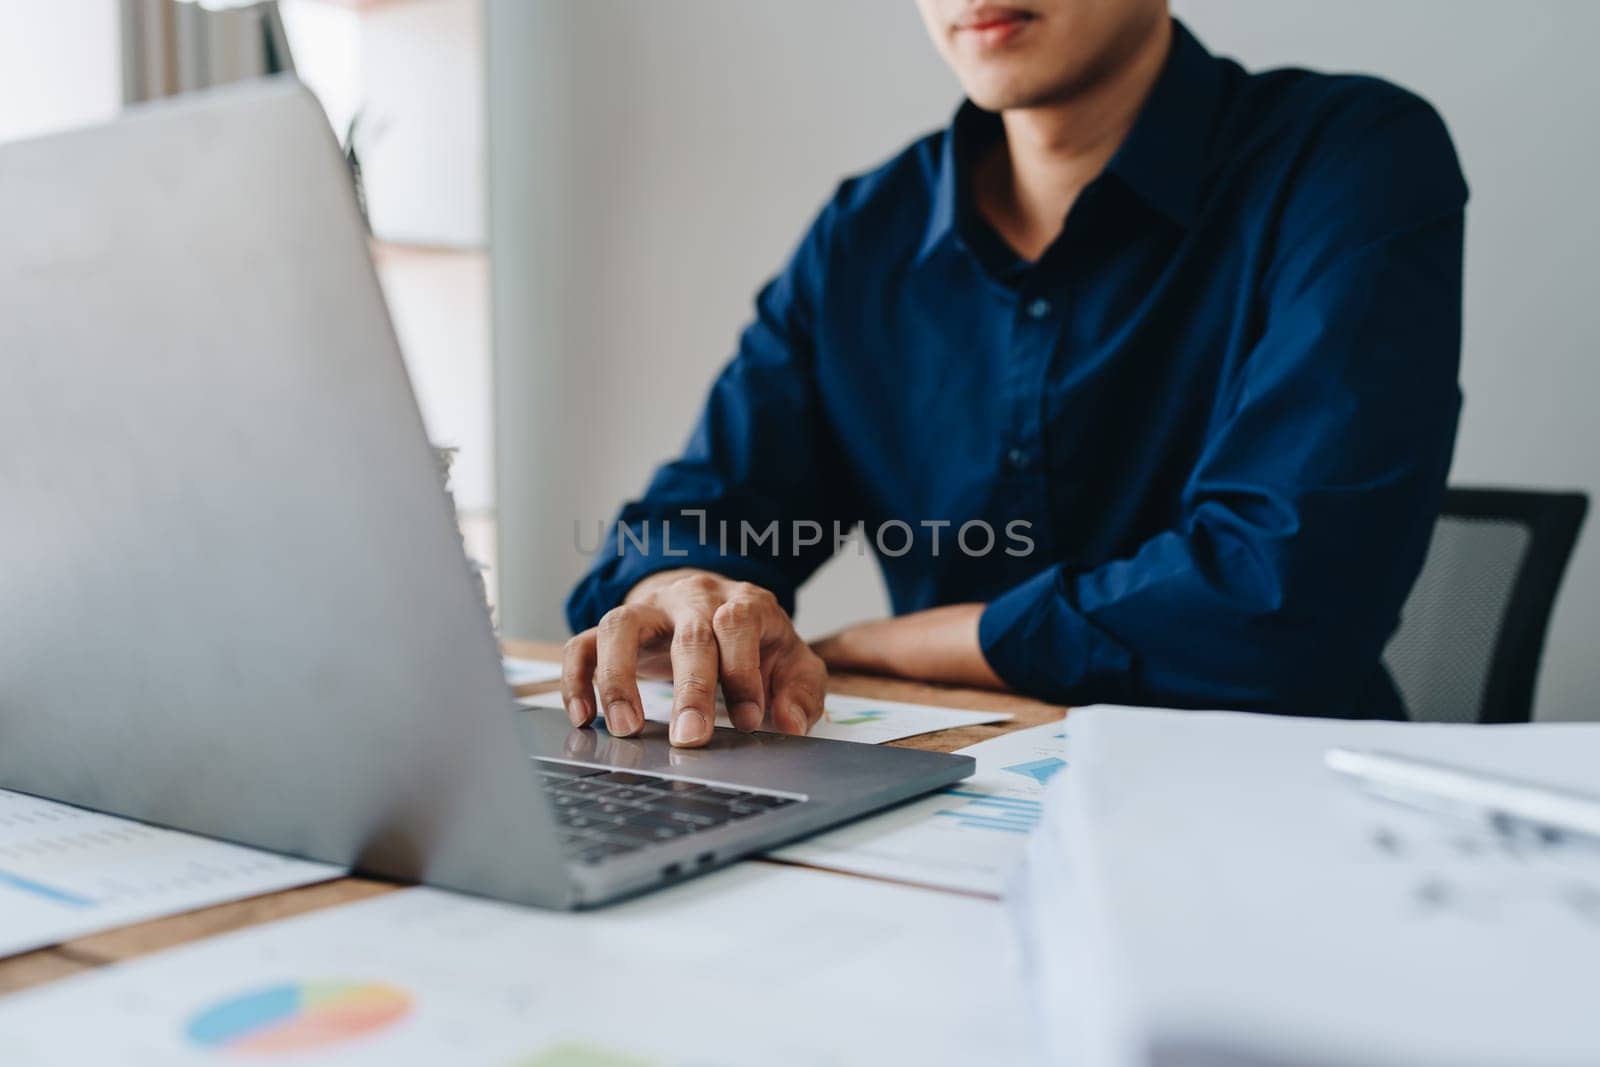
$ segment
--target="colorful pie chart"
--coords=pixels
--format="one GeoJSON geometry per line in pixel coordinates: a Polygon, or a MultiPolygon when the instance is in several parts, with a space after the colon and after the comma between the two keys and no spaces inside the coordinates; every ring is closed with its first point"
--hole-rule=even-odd
{"type": "Polygon", "coordinates": [[[411,1009],[411,998],[405,991],[383,983],[335,981],[285,983],[248,992],[210,1005],[192,1017],[184,1030],[189,1042],[204,1049],[250,1055],[267,1055],[315,1050],[381,1031],[405,1017],[411,1009]]]}

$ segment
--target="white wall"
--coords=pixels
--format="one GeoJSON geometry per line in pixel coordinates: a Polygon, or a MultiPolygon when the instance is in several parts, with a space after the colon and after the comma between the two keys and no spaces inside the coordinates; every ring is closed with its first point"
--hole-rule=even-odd
{"type": "Polygon", "coordinates": [[[483,255],[411,249],[405,246],[380,246],[375,257],[379,276],[429,436],[435,444],[458,449],[449,484],[458,510],[463,514],[480,515],[492,512],[494,501],[488,306],[488,261],[483,255]]]}
{"type": "Polygon", "coordinates": [[[361,155],[368,211],[375,235],[384,241],[456,249],[480,249],[485,242],[484,55],[482,0],[408,0],[404,3],[344,5],[323,0],[278,0],[300,76],[317,95],[342,141],[352,116],[362,113],[356,144],[361,155]]]}
{"type": "Polygon", "coordinates": [[[350,120],[363,103],[361,60],[361,15],[357,10],[314,0],[279,0],[279,10],[295,63],[297,76],[317,97],[342,142],[350,120]]]}
{"type": "Polygon", "coordinates": [[[481,0],[410,0],[362,9],[359,20],[365,132],[356,138],[362,151],[369,212],[374,233],[383,240],[474,249],[484,244],[484,50],[481,0]]]}
{"type": "MultiPolygon", "coordinates": [[[[509,634],[559,635],[558,601],[584,564],[572,547],[571,518],[608,516],[683,439],[709,378],[729,353],[755,287],[777,265],[839,175],[870,165],[949,114],[958,93],[926,41],[910,0],[816,0],[784,4],[746,0],[490,0],[491,213],[494,220],[503,615],[509,634]]],[[[1379,72],[1420,90],[1440,107],[1454,131],[1474,193],[1469,225],[1465,383],[1468,401],[1454,479],[1460,482],[1580,487],[1600,495],[1600,429],[1589,411],[1600,388],[1593,366],[1600,335],[1599,215],[1591,204],[1600,151],[1592,117],[1600,76],[1588,54],[1600,33],[1600,5],[1583,0],[1344,0],[1179,0],[1175,8],[1210,46],[1261,67],[1291,63],[1379,72]]],[[[1543,717],[1600,716],[1592,635],[1600,626],[1600,537],[1582,543],[1551,636],[1539,707],[1543,717]]],[[[810,633],[884,608],[871,560],[837,560],[802,598],[800,625],[810,633]]]]}
{"type": "Polygon", "coordinates": [[[0,142],[106,120],[115,115],[122,103],[119,0],[0,0],[0,142]]]}
{"type": "Polygon", "coordinates": [[[487,260],[484,250],[484,50],[481,0],[410,0],[406,3],[345,7],[318,0],[279,0],[299,75],[316,94],[341,138],[354,114],[363,114],[357,138],[370,217],[378,239],[377,266],[431,440],[459,448],[450,484],[462,515],[492,520],[493,490],[487,260]]]}

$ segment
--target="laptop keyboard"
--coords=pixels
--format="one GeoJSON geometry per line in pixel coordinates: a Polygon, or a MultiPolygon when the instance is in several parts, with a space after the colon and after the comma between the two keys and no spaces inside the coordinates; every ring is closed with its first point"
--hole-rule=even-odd
{"type": "Polygon", "coordinates": [[[622,854],[770,812],[800,802],[792,798],[719,786],[710,786],[641,773],[573,765],[536,758],[545,791],[550,800],[559,825],[561,843],[570,857],[580,863],[595,864],[622,854]]]}

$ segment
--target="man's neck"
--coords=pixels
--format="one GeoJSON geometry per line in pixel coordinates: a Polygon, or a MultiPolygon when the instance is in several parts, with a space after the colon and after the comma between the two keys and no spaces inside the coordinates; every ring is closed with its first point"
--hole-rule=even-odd
{"type": "Polygon", "coordinates": [[[1103,170],[1129,132],[1164,65],[1172,41],[1172,22],[1163,18],[1159,28],[1105,76],[1057,103],[1002,112],[1005,136],[977,164],[973,188],[979,212],[1024,259],[1035,260],[1053,243],[1078,195],[1103,170]]]}

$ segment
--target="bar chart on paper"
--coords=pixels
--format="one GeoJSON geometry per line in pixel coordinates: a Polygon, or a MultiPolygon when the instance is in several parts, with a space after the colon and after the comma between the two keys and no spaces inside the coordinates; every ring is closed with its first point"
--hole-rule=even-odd
{"type": "Polygon", "coordinates": [[[23,794],[0,790],[0,955],[8,955],[101,930],[200,907],[337,877],[343,870],[123,819],[23,794]]]}
{"type": "Polygon", "coordinates": [[[983,792],[969,789],[946,790],[941,796],[944,802],[933,815],[954,820],[959,828],[1025,835],[1033,830],[1038,823],[1041,809],[1038,800],[983,792]]]}
{"type": "Polygon", "coordinates": [[[1040,821],[1042,792],[1054,776],[1067,768],[1067,727],[1062,721],[1007,734],[961,750],[978,761],[974,777],[928,798],[785,848],[772,855],[779,860],[970,893],[999,896],[1024,853],[1027,837],[1040,821]]]}

